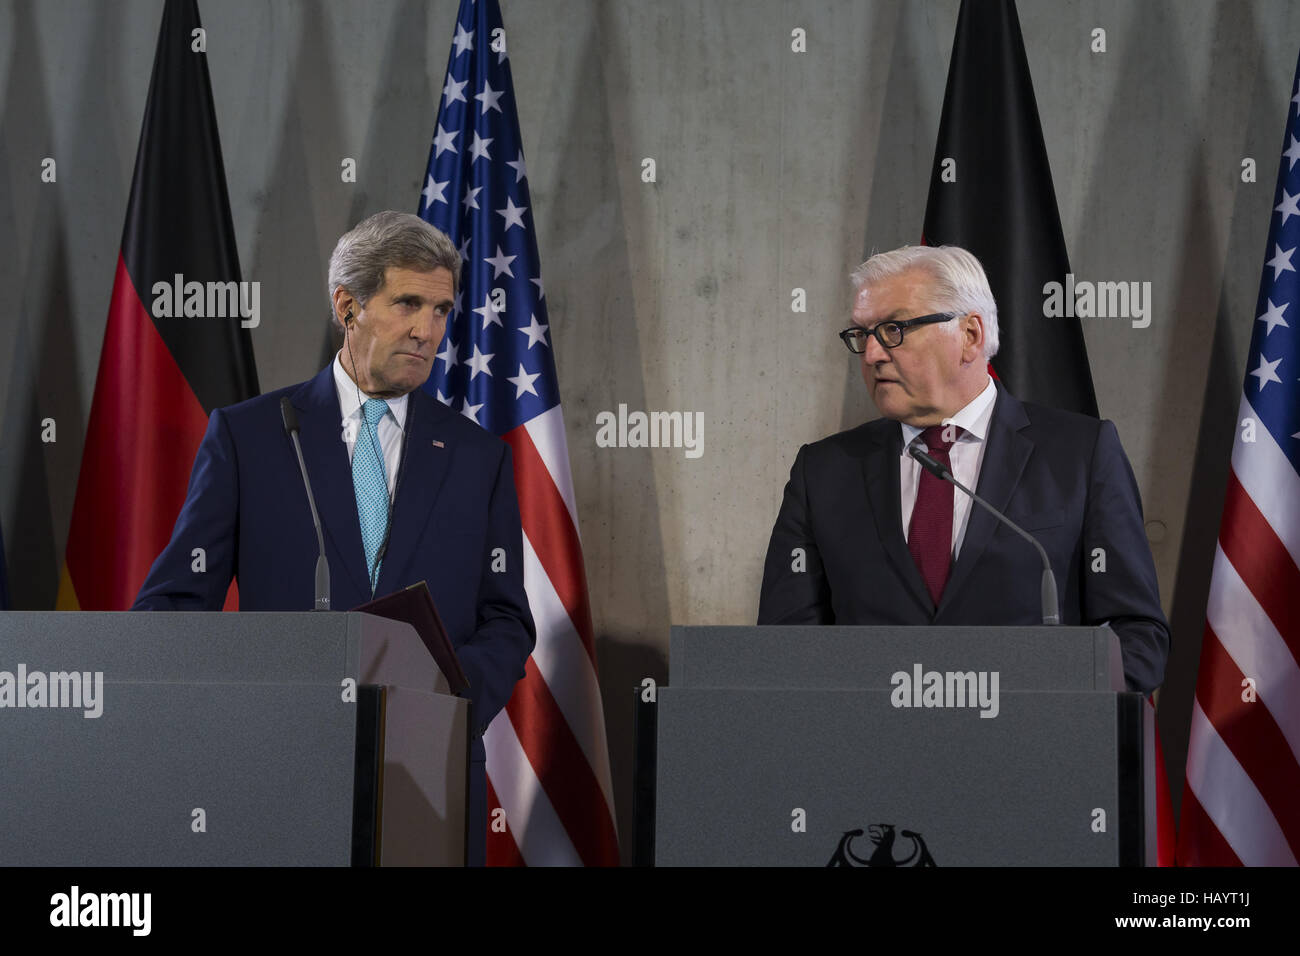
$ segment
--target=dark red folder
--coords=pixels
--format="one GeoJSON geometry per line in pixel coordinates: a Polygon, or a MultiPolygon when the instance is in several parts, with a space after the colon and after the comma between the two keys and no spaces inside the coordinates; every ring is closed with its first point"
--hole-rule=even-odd
{"type": "Polygon", "coordinates": [[[400,590],[351,609],[411,624],[424,643],[447,680],[452,694],[460,694],[470,686],[424,580],[400,590]]]}

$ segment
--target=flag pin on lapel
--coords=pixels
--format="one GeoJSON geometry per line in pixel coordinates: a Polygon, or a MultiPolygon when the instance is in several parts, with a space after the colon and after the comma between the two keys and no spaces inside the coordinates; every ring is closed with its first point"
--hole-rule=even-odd
{"type": "Polygon", "coordinates": [[[437,440],[436,439],[432,441],[433,446],[439,448],[444,448],[445,446],[443,441],[437,440]]]}

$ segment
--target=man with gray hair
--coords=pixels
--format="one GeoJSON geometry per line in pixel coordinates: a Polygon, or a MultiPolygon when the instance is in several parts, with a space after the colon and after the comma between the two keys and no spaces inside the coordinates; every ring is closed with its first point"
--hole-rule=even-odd
{"type": "Polygon", "coordinates": [[[981,264],[971,253],[956,247],[906,247],[872,256],[855,271],[852,325],[839,336],[860,359],[861,373],[882,418],[800,448],[769,543],[760,599],[758,624],[1027,625],[1041,623],[1039,556],[1033,548],[947,482],[926,471],[907,451],[915,446],[943,464],[956,478],[1033,535],[1047,551],[1059,586],[1061,624],[1109,625],[1119,637],[1128,688],[1148,692],[1162,683],[1170,640],[1134,478],[1112,422],[1017,401],[987,370],[998,347],[997,308],[981,264]]]}
{"type": "Polygon", "coordinates": [[[426,581],[469,683],[473,737],[467,814],[469,862],[482,864],[486,845],[486,784],[482,732],[509,699],[535,643],[535,629],[523,583],[522,533],[510,446],[423,392],[454,301],[462,260],[447,236],[412,214],[389,211],[372,215],[339,239],[329,264],[331,318],[344,337],[334,361],[312,379],[213,412],[193,466],[188,492],[169,543],[153,565],[132,609],[220,610],[236,578],[240,610],[310,610],[314,605],[317,539],[294,448],[282,422],[281,399],[289,399],[299,422],[302,453],[322,524],[330,577],[330,609],[346,610],[419,582],[426,581]],[[205,565],[198,571],[191,556],[202,547],[205,565]]]}

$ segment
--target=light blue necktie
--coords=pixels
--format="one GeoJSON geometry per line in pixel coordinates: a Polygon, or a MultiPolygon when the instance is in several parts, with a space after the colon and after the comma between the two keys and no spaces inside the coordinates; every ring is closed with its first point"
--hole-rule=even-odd
{"type": "Polygon", "coordinates": [[[385,468],[380,454],[382,447],[378,439],[378,425],[389,409],[387,402],[380,399],[368,399],[362,409],[366,424],[358,433],[352,460],[352,471],[361,532],[372,594],[376,588],[379,568],[376,558],[384,537],[387,524],[389,501],[385,468]]]}

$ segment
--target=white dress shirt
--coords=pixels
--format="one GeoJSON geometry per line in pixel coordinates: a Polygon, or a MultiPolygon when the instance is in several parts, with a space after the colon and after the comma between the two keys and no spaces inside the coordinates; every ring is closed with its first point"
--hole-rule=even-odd
{"type": "MultiPolygon", "coordinates": [[[[950,470],[957,481],[973,491],[977,490],[978,479],[997,392],[994,380],[990,376],[984,390],[954,415],[943,419],[941,424],[955,424],[965,431],[949,450],[950,470]]],[[[924,429],[901,422],[903,447],[900,459],[900,501],[904,538],[908,539],[922,468],[906,451],[913,441],[929,452],[920,436],[924,429]]],[[[955,488],[950,488],[954,498],[952,538],[952,554],[954,561],[959,553],[973,500],[955,488]]]]}
{"type": "MultiPolygon", "coordinates": [[[[342,417],[340,425],[343,439],[351,463],[357,438],[368,441],[372,439],[362,413],[364,402],[372,397],[362,391],[341,365],[341,349],[332,366],[342,417]]],[[[384,464],[390,500],[393,499],[402,448],[402,442],[409,395],[403,395],[397,398],[387,399],[389,410],[380,421],[376,430],[384,464]]]]}

